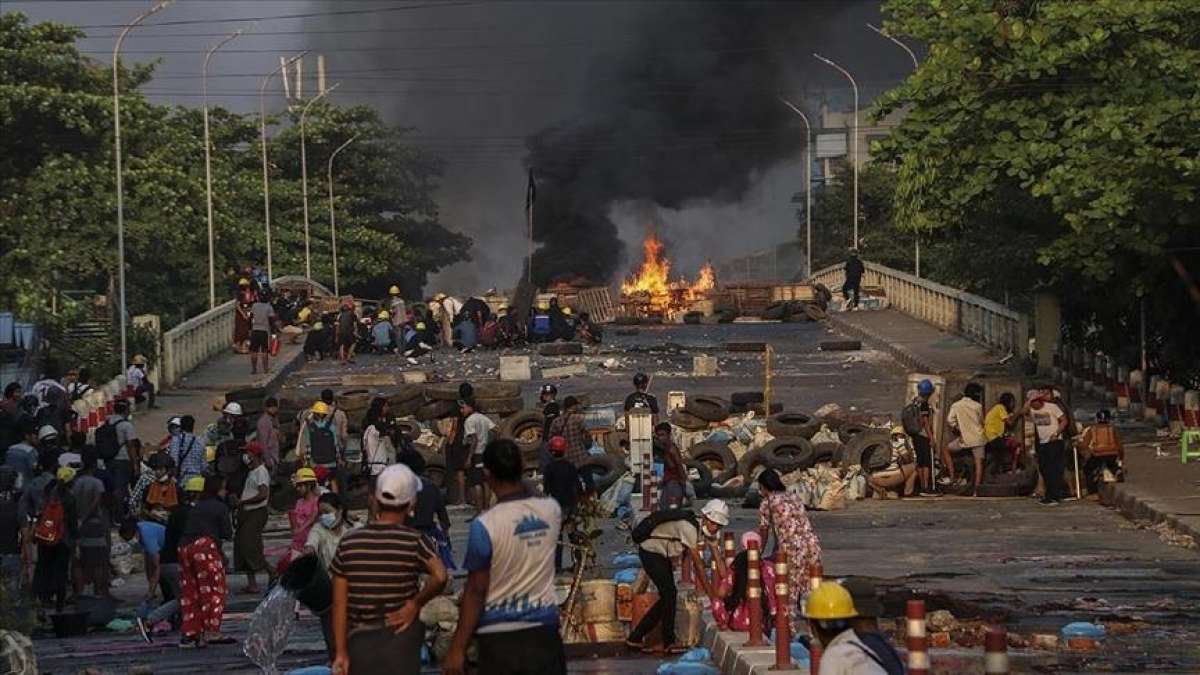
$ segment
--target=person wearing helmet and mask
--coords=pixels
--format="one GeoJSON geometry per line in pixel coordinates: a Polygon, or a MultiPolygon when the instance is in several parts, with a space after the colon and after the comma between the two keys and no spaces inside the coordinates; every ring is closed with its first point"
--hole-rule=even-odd
{"type": "Polygon", "coordinates": [[[398,332],[405,323],[407,319],[407,310],[406,303],[401,294],[400,288],[396,285],[392,285],[389,289],[389,296],[387,308],[389,315],[389,319],[394,329],[398,332]]]}
{"type": "Polygon", "coordinates": [[[931,380],[925,379],[916,384],[917,395],[901,410],[902,427],[911,440],[916,456],[918,485],[922,495],[935,495],[933,477],[933,460],[932,441],[934,437],[932,421],[937,415],[930,400],[936,390],[931,380]]]}
{"type": "Polygon", "coordinates": [[[656,397],[648,393],[648,389],[650,382],[649,376],[639,372],[634,376],[633,381],[635,391],[627,396],[624,403],[624,409],[626,413],[635,408],[647,408],[656,417],[659,413],[659,406],[656,397]]]}
{"type": "Polygon", "coordinates": [[[421,649],[426,628],[419,618],[422,607],[441,592],[449,577],[433,543],[407,523],[421,486],[417,476],[405,465],[392,465],[381,473],[371,494],[373,519],[365,526],[342,536],[330,567],[333,586],[332,627],[335,655],[331,665],[333,675],[373,675],[377,673],[416,673],[421,671],[421,649]],[[425,584],[421,584],[421,575],[428,575],[425,584]]]}
{"type": "MultiPolygon", "coordinates": [[[[821,560],[821,547],[807,514],[802,496],[798,493],[787,491],[777,471],[768,468],[759,474],[757,484],[762,497],[759,509],[759,519],[758,532],[764,545],[765,552],[769,536],[773,531],[776,541],[776,548],[781,548],[786,552],[789,565],[789,588],[804,589],[809,587],[809,569],[821,560]]],[[[792,619],[797,608],[792,606],[778,608],[792,619]]]]}
{"type": "Polygon", "coordinates": [[[164,633],[178,627],[180,616],[180,569],[179,552],[180,542],[191,510],[204,491],[205,477],[198,475],[189,476],[181,485],[183,496],[179,504],[171,513],[167,521],[162,543],[158,553],[159,583],[164,602],[159,605],[146,616],[135,619],[141,637],[148,643],[153,641],[152,634],[164,633]]]}
{"type": "Polygon", "coordinates": [[[425,322],[419,321],[414,324],[406,326],[404,338],[403,353],[409,365],[417,365],[419,358],[431,353],[433,347],[428,341],[428,327],[425,322]]]}
{"type": "Polygon", "coordinates": [[[874,491],[876,498],[887,498],[890,493],[895,492],[900,497],[913,496],[916,482],[916,455],[909,438],[902,426],[894,426],[891,431],[890,439],[891,461],[886,468],[869,474],[866,478],[874,491]]]}
{"type": "Polygon", "coordinates": [[[1096,413],[1094,425],[1087,427],[1075,442],[1078,450],[1084,457],[1083,471],[1088,492],[1095,493],[1101,482],[1124,481],[1124,448],[1117,428],[1113,423],[1110,411],[1103,409],[1096,413]]]}
{"type": "Polygon", "coordinates": [[[825,579],[806,598],[804,610],[810,629],[810,635],[823,646],[819,675],[890,675],[877,659],[874,654],[857,636],[852,625],[858,615],[853,598],[848,590],[837,581],[825,579]]]}
{"type": "Polygon", "coordinates": [[[177,485],[173,479],[174,463],[167,451],[158,451],[143,462],[140,476],[128,498],[128,513],[139,520],[148,520],[165,524],[171,510],[179,504],[177,485]]]}
{"type": "Polygon", "coordinates": [[[680,565],[693,565],[695,579],[708,597],[714,597],[700,553],[701,547],[717,541],[721,531],[730,521],[728,506],[721,499],[711,499],[703,508],[697,522],[690,510],[665,510],[650,514],[633,529],[633,537],[638,546],[638,553],[643,569],[658,590],[659,598],[630,633],[626,643],[628,647],[658,654],[681,654],[687,649],[676,642],[675,623],[677,604],[677,590],[674,576],[673,561],[678,559],[680,565]],[[655,648],[647,647],[642,640],[656,627],[661,625],[662,644],[655,648]]]}
{"type": "Polygon", "coordinates": [[[941,482],[944,486],[956,483],[958,479],[953,453],[962,450],[970,450],[974,464],[972,496],[977,496],[978,488],[982,481],[986,440],[984,432],[984,419],[982,403],[983,386],[975,382],[969,382],[964,389],[964,395],[950,406],[946,421],[949,428],[956,434],[956,438],[942,447],[942,458],[949,475],[942,478],[941,482]]]}
{"type": "Polygon", "coordinates": [[[281,575],[293,560],[304,554],[308,537],[319,516],[318,500],[320,496],[316,475],[313,469],[301,466],[292,477],[292,483],[297,494],[297,501],[288,514],[292,536],[290,548],[278,563],[276,572],[281,575]]]}
{"type": "Polygon", "coordinates": [[[274,575],[265,558],[263,550],[263,536],[269,513],[268,504],[270,489],[270,476],[261,459],[262,445],[252,441],[246,445],[243,460],[248,472],[239,497],[230,496],[231,504],[236,510],[234,545],[234,564],[236,569],[246,573],[247,583],[241,592],[252,595],[260,593],[256,577],[257,572],[267,572],[273,584],[274,575]]]}
{"type": "Polygon", "coordinates": [[[391,313],[387,310],[383,310],[378,313],[376,322],[371,329],[372,348],[377,353],[389,353],[394,351],[396,347],[396,337],[395,328],[390,321],[391,313]]]}
{"type": "Polygon", "coordinates": [[[301,464],[315,468],[320,467],[333,473],[334,477],[329,485],[334,492],[340,492],[341,484],[341,471],[345,466],[345,448],[337,421],[336,410],[322,399],[312,406],[302,424],[297,441],[296,452],[301,464]]]}

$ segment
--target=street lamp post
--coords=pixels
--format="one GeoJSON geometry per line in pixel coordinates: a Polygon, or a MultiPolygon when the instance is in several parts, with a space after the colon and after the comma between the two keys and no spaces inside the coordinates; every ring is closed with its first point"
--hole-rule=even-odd
{"type": "MultiPolygon", "coordinates": [[[[919,67],[919,61],[913,50],[907,45],[894,37],[889,35],[880,28],[868,22],[866,26],[871,30],[881,36],[889,40],[903,49],[909,56],[912,61],[915,72],[919,67]]],[[[921,259],[919,231],[914,236],[915,264],[915,276],[921,277],[921,259]]]]}
{"type": "Polygon", "coordinates": [[[306,50],[288,60],[263,78],[259,87],[261,151],[262,163],[266,257],[268,278],[273,279],[273,266],[270,212],[268,160],[267,133],[265,111],[265,91],[272,77],[306,55],[309,51],[306,50]]]}
{"type": "Polygon", "coordinates": [[[815,52],[814,57],[841,72],[850,82],[852,87],[854,100],[854,121],[852,145],[852,168],[853,174],[852,205],[851,209],[853,233],[853,247],[857,249],[859,245],[858,226],[859,140],[859,93],[856,81],[848,71],[833,61],[815,52]]]}
{"type": "Polygon", "coordinates": [[[128,23],[119,34],[114,47],[112,61],[113,118],[114,130],[115,181],[117,214],[119,319],[121,354],[121,373],[124,374],[127,368],[127,322],[126,299],[123,194],[122,149],[120,118],[119,54],[124,41],[128,33],[148,17],[164,9],[173,0],[161,0],[128,23]]]}
{"type": "Polygon", "coordinates": [[[207,81],[209,64],[214,53],[223,46],[242,34],[245,28],[233,32],[215,44],[207,51],[202,68],[202,99],[206,192],[206,201],[208,240],[209,284],[210,309],[215,308],[216,304],[215,283],[215,248],[211,161],[210,132],[208,108],[208,92],[207,81]]]}
{"type": "Polygon", "coordinates": [[[340,297],[337,250],[337,234],[336,229],[333,172],[333,165],[335,157],[355,141],[360,135],[355,135],[335,149],[328,159],[327,176],[329,195],[329,216],[330,224],[334,295],[340,297]]]}
{"type": "Polygon", "coordinates": [[[329,88],[320,92],[315,96],[303,107],[300,117],[301,162],[302,174],[302,194],[305,249],[305,277],[311,281],[311,266],[308,199],[307,186],[306,141],[306,115],[312,105],[337,88],[338,82],[329,88]]]}
{"type": "Polygon", "coordinates": [[[811,125],[805,113],[785,98],[779,97],[780,101],[798,115],[804,123],[806,132],[805,145],[805,177],[806,231],[806,256],[807,274],[811,276],[813,272],[812,265],[812,229],[811,206],[811,161],[811,125]]]}

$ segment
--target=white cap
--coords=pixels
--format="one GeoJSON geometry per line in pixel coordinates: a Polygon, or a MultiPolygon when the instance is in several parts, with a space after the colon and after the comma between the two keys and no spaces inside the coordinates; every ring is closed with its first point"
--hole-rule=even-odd
{"type": "Polygon", "coordinates": [[[38,432],[38,437],[39,441],[48,439],[49,438],[55,438],[59,435],[57,429],[50,425],[43,425],[38,432]]]}
{"type": "Polygon", "coordinates": [[[704,517],[714,522],[723,527],[727,526],[730,521],[729,509],[726,503],[720,499],[712,499],[706,503],[701,512],[704,517]]]}
{"type": "Polygon", "coordinates": [[[79,453],[69,452],[64,452],[58,456],[58,467],[64,467],[68,466],[77,467],[82,466],[82,458],[79,453]]]}
{"type": "Polygon", "coordinates": [[[232,415],[242,415],[243,411],[241,405],[236,402],[229,402],[224,406],[223,411],[224,413],[232,415]]]}
{"type": "Polygon", "coordinates": [[[375,496],[378,503],[385,506],[395,507],[412,503],[421,487],[419,478],[407,465],[395,464],[387,467],[379,475],[376,480],[375,496]]]}
{"type": "Polygon", "coordinates": [[[176,416],[169,419],[167,425],[168,428],[173,427],[178,427],[182,426],[182,418],[176,416]]]}

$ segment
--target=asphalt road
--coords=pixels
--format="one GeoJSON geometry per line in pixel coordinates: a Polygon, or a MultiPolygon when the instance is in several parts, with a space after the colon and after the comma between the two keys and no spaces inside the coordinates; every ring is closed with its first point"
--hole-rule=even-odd
{"type": "MultiPolygon", "coordinates": [[[[1098,653],[1044,652],[1045,672],[1200,672],[1200,555],[1166,544],[1154,532],[1138,528],[1115,512],[1088,501],[1047,508],[1026,499],[939,499],[854,502],[846,510],[811,514],[822,544],[827,575],[869,575],[882,587],[888,617],[902,616],[904,601],[912,596],[926,599],[929,610],[948,609],[960,619],[1003,623],[1014,634],[1054,633],[1069,621],[1103,621],[1126,634],[1110,635],[1098,653]]],[[[599,352],[581,357],[533,357],[543,367],[582,361],[588,365],[588,375],[558,381],[562,394],[590,392],[593,402],[618,401],[628,392],[631,375],[639,369],[654,376],[653,390],[663,399],[669,390],[722,395],[762,387],[762,355],[724,352],[724,341],[768,341],[777,349],[775,391],[788,410],[810,411],[829,401],[866,413],[895,414],[900,404],[905,373],[885,356],[876,352],[824,353],[815,349],[818,340],[836,337],[817,324],[764,324],[760,325],[641,327],[637,336],[611,336],[599,352]],[[722,374],[709,378],[690,377],[693,355],[718,355],[722,374]]],[[[44,672],[73,673],[88,665],[114,674],[136,668],[157,673],[194,673],[201,669],[225,672],[256,672],[237,645],[211,647],[205,652],[179,651],[172,640],[146,647],[135,635],[98,634],[71,640],[38,639],[35,646],[44,672]]],[[[281,670],[323,662],[323,646],[315,618],[302,614],[279,665],[281,670]]],[[[391,372],[402,368],[398,358],[365,355],[349,368],[328,362],[308,365],[288,381],[294,385],[329,379],[337,374],[391,372]]],[[[430,372],[443,380],[495,377],[496,353],[439,356],[430,372]]],[[[654,660],[610,658],[574,661],[570,670],[581,673],[647,673],[658,665],[654,660]]],[[[612,554],[632,549],[627,536],[606,523],[595,576],[610,577],[612,554]]],[[[224,627],[233,636],[244,636],[254,599],[234,595],[224,627]]],[[[459,557],[465,548],[465,512],[455,512],[452,534],[459,557]]],[[[737,507],[732,528],[741,531],[755,526],[755,512],[737,507]]],[[[134,576],[118,593],[134,603],[145,584],[134,576]]],[[[527,404],[533,402],[540,380],[522,387],[527,404]]],[[[271,543],[283,544],[286,532],[274,532],[271,543]]]]}

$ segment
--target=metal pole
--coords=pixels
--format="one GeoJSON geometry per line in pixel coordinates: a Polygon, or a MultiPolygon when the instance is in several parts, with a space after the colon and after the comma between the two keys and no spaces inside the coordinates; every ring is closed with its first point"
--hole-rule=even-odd
{"type": "Polygon", "coordinates": [[[309,109],[313,104],[335,89],[339,84],[335,84],[328,89],[317,94],[303,107],[300,118],[301,163],[302,173],[302,191],[303,213],[305,248],[305,277],[311,281],[311,264],[307,183],[306,144],[306,116],[309,109]]]}
{"type": "Polygon", "coordinates": [[[329,211],[330,221],[334,295],[340,298],[337,251],[337,240],[334,201],[333,166],[334,160],[339,153],[355,141],[360,135],[355,135],[335,149],[328,159],[327,175],[329,194],[329,211]]]}
{"type": "Polygon", "coordinates": [[[812,185],[811,174],[811,125],[806,115],[796,106],[784,98],[778,97],[781,101],[801,118],[804,123],[806,131],[805,191],[806,217],[806,255],[807,275],[811,275],[813,271],[812,264],[812,228],[811,189],[812,185]]]}
{"type": "MultiPolygon", "coordinates": [[[[899,46],[908,54],[913,64],[914,71],[919,70],[919,61],[916,55],[911,48],[904,43],[894,37],[889,35],[880,28],[870,23],[865,24],[869,29],[899,46]]],[[[919,232],[915,234],[914,248],[915,252],[915,276],[919,278],[921,275],[921,249],[919,232]]]]}
{"type": "Polygon", "coordinates": [[[211,162],[210,131],[208,108],[208,91],[207,84],[208,70],[211,59],[215,52],[244,32],[244,27],[227,36],[215,44],[207,51],[202,68],[202,103],[205,165],[206,199],[208,245],[209,289],[210,309],[215,308],[215,246],[211,162]]]}
{"type": "Polygon", "coordinates": [[[272,77],[279,73],[292,63],[307,54],[307,50],[286,61],[281,60],[280,66],[264,77],[259,86],[261,154],[262,162],[266,258],[268,277],[273,279],[273,263],[270,212],[268,156],[265,104],[265,91],[272,77]]]}
{"type": "Polygon", "coordinates": [[[129,32],[147,18],[168,6],[172,0],[162,0],[135,18],[124,27],[118,36],[113,50],[112,71],[115,178],[117,212],[119,321],[121,354],[121,374],[127,370],[127,327],[123,197],[122,146],[120,119],[119,54],[124,41],[129,32]]]}
{"type": "Polygon", "coordinates": [[[854,122],[851,155],[852,159],[853,185],[851,210],[853,233],[853,247],[857,249],[859,245],[858,224],[858,200],[859,164],[859,93],[856,81],[848,71],[833,61],[814,52],[814,57],[841,72],[851,83],[854,99],[854,122]]]}

